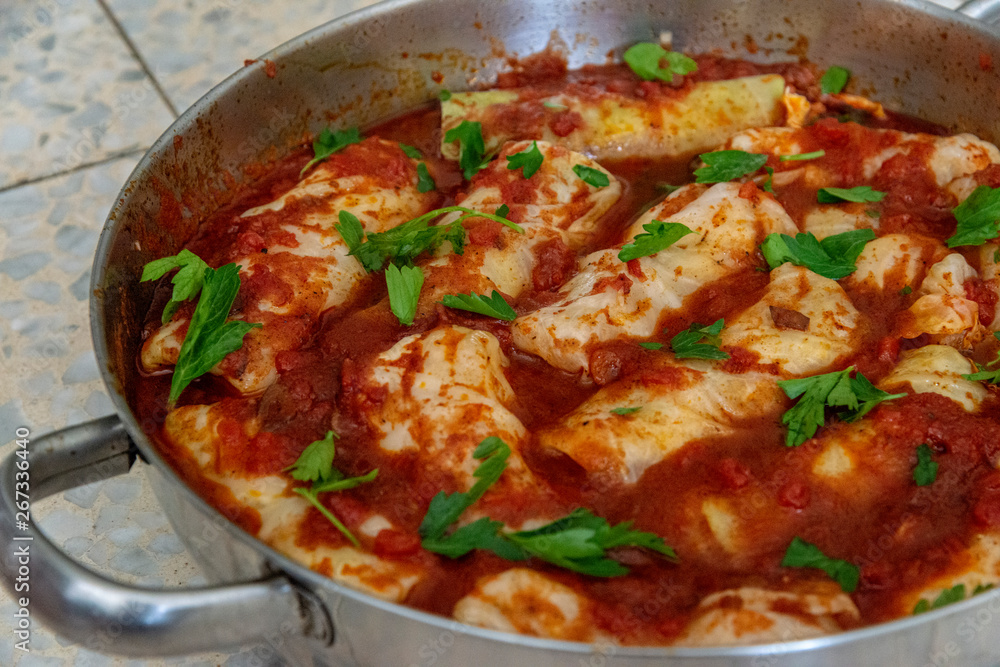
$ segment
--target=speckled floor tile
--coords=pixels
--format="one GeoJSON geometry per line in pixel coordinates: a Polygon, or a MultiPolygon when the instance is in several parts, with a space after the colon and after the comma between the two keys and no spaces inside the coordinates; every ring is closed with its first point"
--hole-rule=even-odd
{"type": "Polygon", "coordinates": [[[83,421],[112,411],[100,380],[90,338],[88,311],[90,269],[100,229],[116,195],[134,165],[136,158],[123,158],[104,164],[0,192],[0,351],[5,369],[16,381],[0,383],[0,443],[9,439],[15,427],[24,425],[36,432],[83,421]]]}
{"type": "Polygon", "coordinates": [[[278,4],[264,0],[217,0],[213,2],[174,2],[170,0],[108,0],[108,4],[160,82],[175,107],[180,110],[187,108],[216,84],[244,65],[244,60],[255,58],[286,41],[333,18],[374,3],[373,0],[308,0],[278,4]]]}
{"type": "MultiPolygon", "coordinates": [[[[4,382],[0,382],[0,459],[13,451],[16,428],[27,427],[33,439],[53,430],[112,412],[91,345],[88,317],[90,267],[100,230],[107,212],[137,159],[125,158],[0,192],[0,345],[4,382]]],[[[155,501],[142,465],[137,465],[129,474],[73,490],[32,505],[32,513],[55,542],[83,564],[122,582],[152,586],[185,586],[205,583],[200,571],[191,560],[155,501]]],[[[126,662],[74,647],[37,625],[33,628],[30,654],[15,650],[11,633],[0,633],[0,665],[85,665],[89,667],[118,667],[126,662]]],[[[214,654],[166,661],[156,660],[153,664],[187,666],[249,663],[252,647],[232,655],[214,654]]],[[[0,587],[0,617],[9,618],[16,607],[4,589],[0,587]]]]}
{"type": "Polygon", "coordinates": [[[147,148],[170,123],[174,117],[102,9],[94,0],[9,0],[0,4],[0,115],[4,121],[0,125],[0,188],[147,148]]]}

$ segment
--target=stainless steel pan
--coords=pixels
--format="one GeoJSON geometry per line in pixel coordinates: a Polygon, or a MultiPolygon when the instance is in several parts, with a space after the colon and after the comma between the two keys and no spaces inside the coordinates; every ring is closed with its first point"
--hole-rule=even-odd
{"type": "Polygon", "coordinates": [[[225,199],[233,183],[244,181],[243,165],[282,156],[307,133],[329,124],[354,125],[396,113],[432,97],[441,86],[456,90],[491,79],[507,55],[533,53],[554,41],[564,42],[571,66],[604,61],[607,53],[671,29],[678,48],[746,56],[747,45],[757,44],[756,58],[788,58],[787,52],[850,68],[861,90],[898,109],[997,141],[1000,137],[1000,33],[986,24],[1000,18],[1000,0],[974,0],[959,14],[915,0],[746,0],[599,0],[393,0],[319,27],[264,56],[276,64],[277,76],[268,77],[262,62],[230,77],[179,118],[140,161],[106,222],[94,263],[91,308],[94,343],[117,415],[35,439],[30,453],[33,499],[127,471],[137,455],[147,462],[154,489],[174,527],[216,586],[173,592],[125,587],[89,572],[66,557],[34,526],[15,528],[15,456],[0,465],[0,572],[9,588],[17,577],[19,547],[31,545],[32,614],[66,637],[94,650],[133,656],[164,656],[212,649],[225,650],[263,639],[290,664],[439,665],[855,665],[995,664],[1000,662],[1000,589],[914,618],[815,640],[737,648],[702,649],[626,648],[551,641],[478,629],[379,600],[345,588],[285,558],[241,531],[187,488],[164,461],[149,438],[156,424],[139,421],[131,403],[140,330],[152,288],[137,281],[144,262],[176,251],[193,232],[198,216],[225,199]],[[159,212],[174,206],[183,213],[161,227],[159,212]],[[982,68],[981,54],[996,65],[982,68]]]}

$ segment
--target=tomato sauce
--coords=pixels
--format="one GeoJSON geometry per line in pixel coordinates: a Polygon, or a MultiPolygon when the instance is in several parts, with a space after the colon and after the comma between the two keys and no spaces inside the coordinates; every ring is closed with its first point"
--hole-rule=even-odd
{"type": "MultiPolygon", "coordinates": [[[[915,394],[877,407],[869,416],[876,443],[856,456],[849,483],[826,481],[811,472],[828,442],[850,426],[833,420],[816,437],[797,448],[785,448],[781,415],[791,402],[744,424],[738,435],[696,441],[646,471],[636,485],[626,485],[588,474],[568,456],[533,445],[524,452],[525,462],[550,489],[536,494],[495,498],[487,509],[491,517],[513,522],[535,514],[558,515],[581,505],[614,523],[625,521],[662,536],[681,556],[676,565],[636,549],[617,549],[613,556],[629,567],[629,575],[609,579],[578,577],[536,560],[525,563],[593,599],[600,628],[626,643],[667,643],[676,637],[706,592],[755,583],[779,587],[825,579],[817,570],[779,567],[781,556],[794,535],[818,545],[826,554],[861,566],[861,585],[852,596],[866,625],[907,614],[899,595],[947,571],[982,527],[1000,527],[1000,421],[993,397],[983,415],[970,415],[954,402],[934,394],[915,394]],[[728,501],[748,528],[734,553],[715,546],[699,510],[710,496],[728,501]],[[929,444],[940,467],[935,484],[919,488],[911,482],[918,445],[929,444]]],[[[569,375],[512,348],[506,323],[439,307],[405,328],[387,308],[384,283],[368,276],[345,307],[323,314],[317,327],[303,321],[300,346],[277,355],[278,381],[258,397],[240,398],[211,375],[195,381],[182,397],[181,404],[223,403],[228,417],[219,428],[222,467],[249,476],[277,473],[293,463],[306,446],[333,428],[339,435],[335,465],[349,477],[379,468],[379,482],[324,496],[323,502],[350,526],[381,513],[395,526],[361,542],[381,558],[417,563],[428,572],[406,599],[406,604],[446,616],[481,576],[509,569],[510,562],[480,550],[455,561],[421,550],[417,529],[434,494],[460,488],[449,472],[427,472],[407,456],[381,451],[358,415],[359,407],[385,398],[363,393],[356,369],[404,337],[449,321],[495,334],[511,360],[506,375],[517,396],[513,411],[530,431],[553,424],[612,381],[637,376],[650,383],[677,383],[681,379],[649,370],[650,352],[625,339],[591,349],[591,376],[569,375]],[[252,415],[259,417],[260,433],[247,438],[240,424],[252,415]]],[[[761,65],[709,56],[697,57],[698,73],[667,83],[640,82],[621,66],[591,66],[569,73],[561,60],[541,56],[524,60],[498,80],[500,88],[518,88],[524,101],[563,91],[596,98],[610,91],[646,96],[680,96],[695,82],[776,71],[813,100],[818,97],[816,69],[804,64],[761,65]]],[[[294,185],[310,154],[305,148],[291,155],[258,183],[207,219],[188,246],[214,266],[277,245],[294,246],[271,222],[304,215],[323,202],[301,201],[237,226],[240,212],[275,199],[294,185]]],[[[864,205],[880,218],[880,234],[904,230],[943,240],[954,226],[950,203],[921,167],[928,156],[914,151],[891,158],[878,188],[887,194],[881,202],[864,205]]],[[[619,243],[626,227],[646,208],[663,197],[663,186],[691,182],[691,155],[675,161],[624,160],[603,163],[623,183],[623,194],[579,255],[619,243]]],[[[769,282],[766,263],[757,254],[740,271],[689,296],[681,310],[664,315],[651,341],[664,343],[691,324],[732,318],[760,299],[769,282]]],[[[862,182],[862,159],[885,148],[887,140],[835,110],[799,131],[802,152],[824,149],[822,164],[846,189],[862,182]]],[[[894,290],[876,296],[857,289],[848,295],[869,324],[853,364],[875,383],[893,368],[900,350],[922,343],[899,339],[894,316],[915,300],[894,290]]],[[[438,187],[440,206],[462,200],[463,179],[455,163],[440,158],[440,115],[436,107],[425,107],[368,129],[367,133],[420,148],[438,187]]],[[[577,255],[560,243],[547,243],[537,250],[539,261],[529,291],[511,305],[521,313],[551,302],[560,286],[575,273],[577,255]]],[[[194,463],[168,448],[165,453],[199,492],[251,534],[260,528],[260,516],[236,506],[226,489],[201,477],[194,463]]],[[[391,184],[410,178],[403,164],[351,147],[332,158],[348,169],[367,163],[391,184]]],[[[137,401],[140,418],[162,424],[169,377],[143,377],[137,401]]],[[[299,546],[346,545],[346,538],[314,509],[299,530],[299,546]]],[[[775,194],[798,224],[817,197],[815,188],[775,185],[775,194]]],[[[775,372],[748,350],[732,347],[722,368],[730,373],[775,372]]],[[[263,270],[247,278],[242,289],[280,304],[288,296],[263,270]]],[[[975,281],[965,286],[984,324],[992,320],[997,296],[975,281]]],[[[851,119],[897,130],[937,129],[894,113],[876,121],[852,110],[851,119]]],[[[488,246],[496,242],[501,226],[489,221],[469,221],[469,244],[488,246]]],[[[543,122],[515,104],[507,121],[512,127],[543,122]]],[[[558,114],[547,121],[557,135],[570,132],[580,119],[558,114]]],[[[769,159],[777,174],[803,165],[769,159]]],[[[163,286],[150,314],[150,326],[158,323],[163,286]]],[[[623,273],[613,287],[627,291],[632,280],[623,273]]],[[[981,176],[996,186],[1000,170],[981,176]]]]}

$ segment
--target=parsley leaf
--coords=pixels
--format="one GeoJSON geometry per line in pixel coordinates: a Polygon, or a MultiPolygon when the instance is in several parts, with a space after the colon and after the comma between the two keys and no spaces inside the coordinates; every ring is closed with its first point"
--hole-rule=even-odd
{"type": "Polygon", "coordinates": [[[753,173],[765,165],[768,156],[764,154],[749,153],[741,150],[725,150],[698,155],[707,166],[695,170],[696,183],[712,183],[727,182],[745,175],[753,173]]]}
{"type": "Polygon", "coordinates": [[[580,164],[576,164],[572,169],[577,176],[587,184],[597,188],[605,187],[610,184],[610,180],[607,174],[595,168],[580,164]]]}
{"type": "Polygon", "coordinates": [[[364,475],[345,479],[344,474],[332,466],[335,453],[335,439],[339,437],[332,430],[327,432],[323,439],[315,441],[306,447],[295,462],[283,470],[290,471],[294,480],[311,482],[310,487],[296,487],[292,490],[307,500],[345,536],[356,546],[360,546],[358,540],[328,508],[319,501],[318,493],[346,490],[375,479],[379,471],[375,469],[364,475]]]}
{"type": "Polygon", "coordinates": [[[789,427],[786,437],[786,447],[799,446],[814,435],[825,422],[825,407],[848,408],[839,414],[843,421],[855,421],[871,410],[880,402],[905,396],[905,394],[889,394],[876,388],[860,373],[851,379],[852,366],[844,370],[803,378],[776,382],[790,399],[799,398],[798,402],[782,415],[782,423],[789,427]]]}
{"type": "Polygon", "coordinates": [[[209,267],[202,259],[187,249],[183,249],[176,255],[151,261],[144,266],[140,282],[158,279],[174,268],[179,269],[170,282],[174,285],[171,298],[165,306],[161,318],[162,324],[167,324],[184,301],[195,298],[201,290],[205,271],[209,267]]]}
{"type": "Polygon", "coordinates": [[[664,347],[663,343],[655,342],[640,342],[639,346],[649,350],[659,350],[664,347]]]}
{"type": "Polygon", "coordinates": [[[843,202],[843,201],[860,203],[881,201],[885,196],[884,192],[874,190],[869,186],[859,186],[848,189],[830,187],[819,189],[817,193],[817,202],[826,204],[843,202]]]}
{"type": "MultiPolygon", "coordinates": [[[[992,371],[986,370],[987,367],[977,364],[976,364],[980,372],[969,374],[960,375],[963,379],[971,381],[984,381],[991,384],[1000,384],[1000,369],[992,371]]],[[[994,366],[1000,362],[1000,351],[998,351],[997,358],[992,361],[987,363],[987,366],[994,366]]],[[[1000,341],[1000,332],[994,332],[993,337],[1000,341]]]]}
{"type": "Polygon", "coordinates": [[[906,393],[891,394],[875,387],[863,374],[857,373],[850,381],[850,387],[858,402],[858,407],[850,409],[838,415],[841,420],[850,423],[858,420],[883,401],[905,397],[906,393]]]}
{"type": "Polygon", "coordinates": [[[441,89],[438,94],[439,100],[443,102],[451,99],[452,94],[449,90],[445,89],[441,89]]]}
{"type": "Polygon", "coordinates": [[[1000,369],[990,371],[981,366],[979,372],[970,374],[964,374],[960,376],[964,379],[971,381],[982,381],[991,384],[1000,384],[1000,369]]]}
{"type": "Polygon", "coordinates": [[[641,410],[641,406],[635,406],[631,407],[619,407],[611,409],[610,412],[617,415],[622,416],[626,416],[634,413],[641,410]]]}
{"type": "Polygon", "coordinates": [[[386,267],[385,274],[391,312],[396,315],[400,323],[406,326],[412,325],[419,299],[420,292],[424,279],[423,273],[418,267],[405,265],[400,268],[394,264],[390,264],[386,267]]]}
{"type": "Polygon", "coordinates": [[[912,287],[908,285],[905,286],[899,290],[899,295],[904,296],[906,296],[912,293],[913,291],[912,287]]]}
{"type": "Polygon", "coordinates": [[[325,128],[313,142],[314,158],[304,166],[300,173],[300,177],[315,164],[322,161],[351,144],[360,143],[361,137],[358,128],[354,127],[343,131],[331,132],[329,128],[325,128]]]}
{"type": "Polygon", "coordinates": [[[529,178],[536,173],[543,163],[544,157],[537,145],[537,141],[533,141],[530,147],[521,152],[507,156],[508,163],[507,168],[509,170],[522,169],[522,174],[525,179],[529,178]]]}
{"type": "Polygon", "coordinates": [[[917,463],[913,471],[913,478],[917,486],[926,486],[934,482],[938,473],[939,464],[932,461],[932,451],[929,445],[925,443],[918,446],[916,451],[917,457],[917,463]]]}
{"type": "Polygon", "coordinates": [[[420,162],[417,166],[417,188],[419,193],[425,193],[436,189],[436,183],[430,174],[426,163],[420,162]]]}
{"type": "Polygon", "coordinates": [[[633,72],[642,79],[649,81],[656,79],[671,82],[675,75],[683,75],[697,70],[697,62],[682,54],[666,50],[658,44],[652,43],[638,43],[626,50],[623,55],[623,59],[633,72]],[[660,67],[665,59],[667,67],[660,67]]]}
{"type": "Polygon", "coordinates": [[[463,175],[466,180],[471,180],[475,174],[489,164],[489,157],[485,157],[485,145],[482,133],[482,124],[478,122],[463,120],[459,125],[447,131],[444,137],[446,143],[459,141],[459,165],[463,171],[463,175]]]}
{"type": "Polygon", "coordinates": [[[631,530],[632,522],[628,521],[612,526],[604,519],[594,515],[586,509],[578,508],[565,517],[534,530],[507,533],[503,536],[529,554],[545,561],[572,571],[592,576],[605,577],[620,576],[630,572],[626,567],[605,555],[608,549],[626,546],[636,546],[652,550],[674,561],[678,560],[675,552],[656,534],[631,530]]]}
{"type": "Polygon", "coordinates": [[[764,182],[761,187],[764,191],[774,195],[773,184],[774,169],[770,167],[764,166],[765,171],[768,175],[767,179],[764,182]]]}
{"type": "Polygon", "coordinates": [[[183,390],[196,378],[206,373],[230,353],[241,348],[244,336],[252,329],[262,327],[260,323],[249,323],[236,320],[227,322],[226,318],[231,309],[240,285],[239,267],[231,263],[216,269],[206,268],[203,274],[201,295],[194,311],[174,369],[169,396],[169,405],[175,404],[183,390]]]}
{"type": "Polygon", "coordinates": [[[313,484],[312,489],[315,493],[340,491],[350,489],[373,480],[377,477],[379,471],[377,468],[364,475],[349,478],[345,478],[337,471],[340,477],[336,479],[331,479],[319,484],[313,484]]]}
{"type": "Polygon", "coordinates": [[[552,110],[559,111],[566,111],[569,107],[563,104],[551,100],[547,100],[542,103],[544,107],[552,110]]]}
{"type": "Polygon", "coordinates": [[[710,326],[705,326],[694,322],[689,328],[676,334],[671,340],[670,344],[676,358],[694,358],[718,360],[725,360],[730,358],[729,354],[719,349],[720,341],[719,337],[724,325],[724,319],[720,319],[710,326]],[[702,344],[703,340],[708,341],[702,344]]]}
{"type": "Polygon", "coordinates": [[[820,241],[811,232],[799,233],[793,238],[785,234],[773,233],[768,235],[759,247],[771,270],[786,262],[805,267],[818,274],[837,281],[856,271],[855,262],[866,244],[877,237],[872,229],[858,229],[830,236],[820,241]]]}
{"type": "Polygon", "coordinates": [[[338,215],[339,223],[335,225],[335,228],[345,241],[352,254],[363,243],[365,236],[365,231],[358,218],[353,214],[345,210],[341,210],[338,215]]]}
{"type": "Polygon", "coordinates": [[[473,453],[474,458],[482,461],[473,473],[477,480],[467,492],[448,493],[441,491],[433,497],[418,532],[425,541],[442,537],[448,526],[455,522],[464,511],[482,497],[488,488],[499,479],[506,467],[511,452],[509,447],[500,437],[490,436],[481,441],[473,453]]]}
{"type": "Polygon", "coordinates": [[[631,521],[611,527],[607,521],[583,509],[576,509],[567,516],[534,530],[513,532],[501,532],[503,524],[485,517],[458,528],[446,536],[445,531],[453,523],[499,479],[506,467],[510,449],[499,437],[488,437],[480,443],[472,456],[483,461],[473,473],[478,480],[468,492],[448,494],[442,491],[433,498],[419,530],[424,549],[453,558],[462,556],[475,549],[487,549],[508,560],[523,560],[531,556],[570,570],[594,576],[610,577],[626,574],[628,569],[605,555],[608,549],[626,546],[635,546],[650,549],[674,561],[677,555],[655,534],[631,530],[631,521]]]}
{"type": "Polygon", "coordinates": [[[290,471],[293,479],[300,481],[315,482],[328,480],[332,475],[332,465],[335,454],[335,440],[340,437],[330,429],[323,439],[315,441],[308,445],[293,464],[283,470],[290,471]]]}
{"type": "Polygon", "coordinates": [[[850,76],[850,71],[842,67],[836,66],[832,66],[825,72],[820,81],[821,91],[824,94],[836,94],[841,92],[845,86],[850,76]]]}
{"type": "Polygon", "coordinates": [[[843,371],[829,373],[811,377],[777,382],[789,398],[801,397],[797,403],[782,416],[782,423],[790,427],[786,436],[786,446],[798,446],[813,436],[820,426],[825,423],[825,405],[831,405],[857,407],[857,402],[850,390],[849,377],[850,368],[843,371]]]}
{"type": "Polygon", "coordinates": [[[946,588],[931,602],[925,599],[921,599],[915,606],[913,612],[914,615],[922,613],[948,605],[965,599],[966,594],[964,584],[959,584],[951,588],[946,588]]]}
{"type": "Polygon", "coordinates": [[[433,210],[384,232],[366,234],[356,216],[344,210],[339,213],[340,223],[335,227],[347,243],[351,255],[357,257],[367,271],[372,272],[380,270],[388,259],[398,265],[408,264],[425,251],[434,250],[445,241],[451,242],[456,253],[462,254],[465,241],[465,231],[461,224],[463,220],[474,217],[481,217],[497,221],[519,233],[524,233],[523,228],[499,215],[479,212],[459,206],[451,206],[433,210]],[[447,225],[430,226],[430,221],[450,212],[463,212],[462,216],[447,225]]]}
{"type": "Polygon", "coordinates": [[[423,156],[420,150],[413,146],[408,145],[404,143],[400,142],[398,145],[403,152],[409,157],[413,159],[422,159],[423,156]]]}
{"type": "Polygon", "coordinates": [[[998,225],[1000,225],[1000,188],[992,188],[988,186],[982,185],[977,187],[967,199],[952,210],[957,222],[956,233],[946,241],[949,248],[966,245],[980,245],[999,236],[998,225]]]}
{"type": "Polygon", "coordinates": [[[783,155],[779,156],[779,161],[800,161],[817,159],[821,157],[825,156],[825,150],[819,150],[807,153],[783,155]]]}
{"type": "Polygon", "coordinates": [[[681,185],[674,185],[664,182],[660,182],[655,185],[656,190],[662,191],[669,195],[682,187],[681,185]]]}
{"type": "Polygon", "coordinates": [[[642,226],[646,233],[636,235],[629,244],[624,245],[618,253],[618,259],[624,262],[654,254],[667,248],[684,236],[695,232],[683,224],[655,220],[642,226]]]}
{"type": "Polygon", "coordinates": [[[789,545],[781,562],[781,567],[801,567],[821,569],[839,584],[843,591],[851,593],[856,590],[860,577],[860,569],[856,566],[845,560],[829,558],[816,546],[803,540],[796,536],[789,545]]]}
{"type": "Polygon", "coordinates": [[[477,548],[492,551],[504,559],[516,561],[528,559],[528,554],[499,534],[503,523],[484,517],[458,528],[449,534],[423,538],[421,545],[426,550],[453,558],[458,558],[477,548]]]}
{"type": "Polygon", "coordinates": [[[319,500],[317,492],[311,488],[303,487],[296,487],[291,489],[310,503],[314,507],[344,535],[356,547],[361,547],[357,539],[343,523],[319,500]]]}
{"type": "MultiPolygon", "coordinates": [[[[915,606],[913,612],[914,615],[937,609],[952,603],[965,599],[966,593],[964,584],[959,584],[949,589],[944,589],[931,603],[926,599],[921,599],[915,606]]],[[[978,584],[970,595],[975,596],[992,589],[994,584],[978,584]]]]}
{"type": "Polygon", "coordinates": [[[445,295],[441,302],[446,307],[468,311],[507,321],[512,321],[516,319],[516,313],[497,290],[493,290],[490,297],[471,292],[469,294],[445,295]]]}

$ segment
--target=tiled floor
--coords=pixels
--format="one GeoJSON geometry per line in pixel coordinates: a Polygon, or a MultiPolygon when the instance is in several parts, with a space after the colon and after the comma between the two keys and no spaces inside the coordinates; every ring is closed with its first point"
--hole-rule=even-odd
{"type": "MultiPolygon", "coordinates": [[[[214,85],[251,59],[308,29],[366,4],[371,0],[302,0],[280,3],[269,0],[4,0],[0,8],[0,364],[0,458],[12,451],[14,429],[24,426],[36,435],[110,412],[91,347],[87,311],[91,259],[104,218],[123,182],[144,151],[175,117],[214,85]]],[[[202,578],[153,501],[141,464],[128,475],[67,493],[31,508],[52,538],[82,563],[126,582],[170,586],[198,584],[202,578]]],[[[16,606],[4,591],[0,594],[0,665],[26,667],[41,665],[267,665],[251,647],[232,655],[205,655],[147,663],[106,657],[66,643],[39,626],[33,627],[30,654],[15,649],[8,623],[16,606]]],[[[952,8],[959,0],[939,0],[952,8]]]]}
{"type": "MultiPolygon", "coordinates": [[[[7,0],[0,5],[0,355],[0,457],[10,453],[15,429],[24,425],[34,436],[111,412],[91,346],[88,313],[90,269],[99,232],[118,191],[145,150],[185,108],[244,63],[308,29],[366,4],[371,0],[301,1],[280,6],[257,0],[222,0],[180,3],[167,0],[7,0]]],[[[140,464],[128,475],[79,489],[31,507],[50,537],[86,566],[125,582],[154,586],[188,586],[204,581],[157,506],[140,464]]],[[[33,626],[29,654],[16,649],[8,621],[0,621],[0,665],[26,667],[41,665],[268,665],[255,646],[231,655],[203,655],[171,660],[141,661],[110,658],[67,643],[39,626],[33,626]]],[[[0,588],[0,618],[13,619],[14,601],[0,588]]]]}

